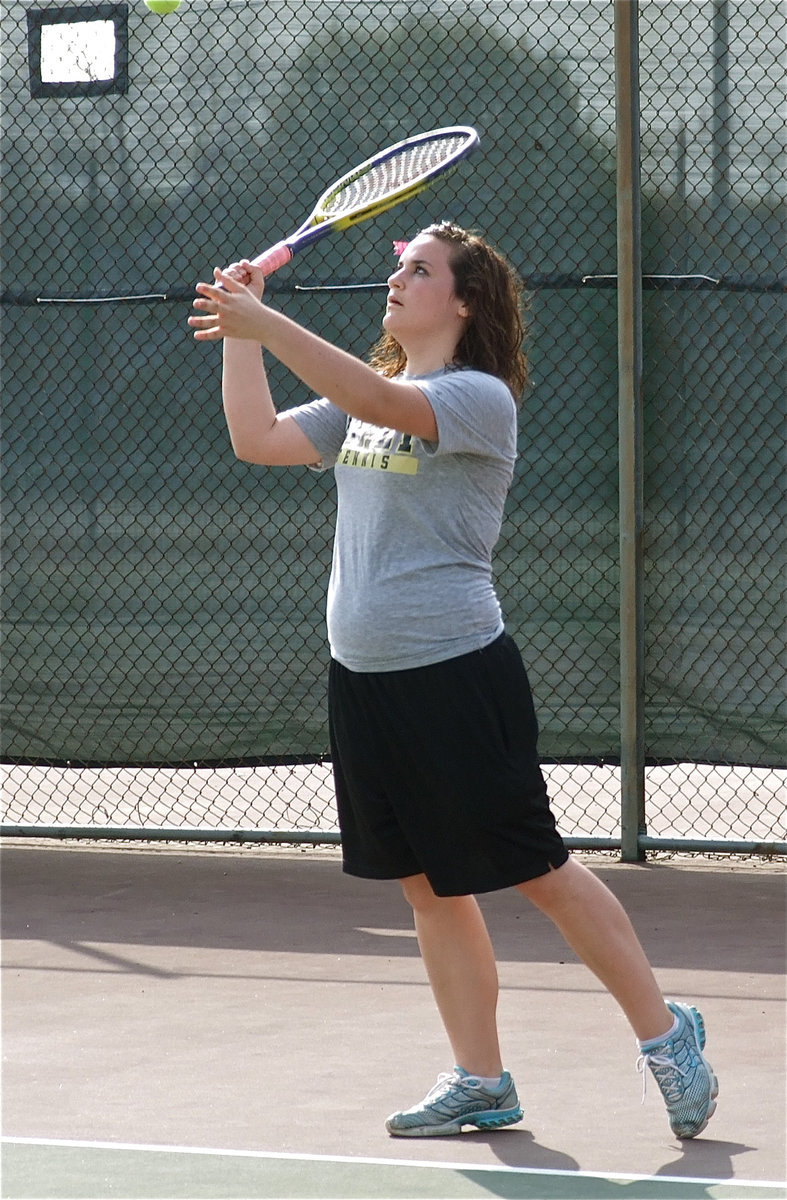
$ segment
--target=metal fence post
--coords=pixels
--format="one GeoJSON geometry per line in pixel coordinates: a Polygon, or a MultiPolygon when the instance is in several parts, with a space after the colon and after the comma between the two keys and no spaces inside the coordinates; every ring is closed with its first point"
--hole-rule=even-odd
{"type": "Polygon", "coordinates": [[[642,292],[640,192],[638,0],[615,0],[615,42],[617,181],[619,485],[620,543],[620,647],[621,855],[624,862],[644,859],[639,837],[645,832],[643,679],[644,673],[642,368],[642,292]]]}

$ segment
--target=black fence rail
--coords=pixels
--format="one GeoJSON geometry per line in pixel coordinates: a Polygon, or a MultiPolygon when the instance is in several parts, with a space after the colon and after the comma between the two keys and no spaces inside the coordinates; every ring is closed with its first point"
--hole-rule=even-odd
{"type": "MultiPolygon", "coordinates": [[[[376,340],[392,242],[443,216],[483,230],[518,267],[529,288],[532,386],[522,413],[519,461],[497,559],[497,582],[509,629],[521,644],[538,700],[542,753],[563,829],[572,844],[642,853],[660,848],[785,851],[780,603],[785,527],[780,471],[784,389],[783,15],[778,0],[630,0],[327,1],[186,0],[163,16],[144,4],[9,0],[3,5],[3,685],[4,832],[64,836],[306,841],[337,841],[326,733],[324,604],[334,505],[331,481],[306,472],[251,468],[233,460],[220,409],[218,350],[195,345],[185,324],[196,280],[292,232],[327,182],[390,142],[442,124],[472,124],[481,132],[482,152],[433,191],[302,256],[270,281],[271,302],[359,354],[376,340]],[[629,65],[636,138],[637,333],[641,345],[637,476],[621,484],[621,9],[637,34],[629,65]],[[634,696],[620,686],[631,665],[620,614],[631,572],[622,553],[621,486],[640,496],[638,658],[634,696]],[[633,722],[645,794],[632,797],[623,751],[633,722]]],[[[285,406],[305,400],[301,385],[274,363],[270,375],[285,406]]]]}

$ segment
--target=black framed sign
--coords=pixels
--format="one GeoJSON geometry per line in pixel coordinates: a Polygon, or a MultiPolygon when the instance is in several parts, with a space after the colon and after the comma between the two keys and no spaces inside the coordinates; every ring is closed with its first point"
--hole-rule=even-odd
{"type": "Polygon", "coordinates": [[[128,89],[128,5],[124,3],[102,3],[95,5],[76,5],[53,9],[30,10],[27,15],[30,88],[32,97],[73,97],[123,93],[128,89]]]}

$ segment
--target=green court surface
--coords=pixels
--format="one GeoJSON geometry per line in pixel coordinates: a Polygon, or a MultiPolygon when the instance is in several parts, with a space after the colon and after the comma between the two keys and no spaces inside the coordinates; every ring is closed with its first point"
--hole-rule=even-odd
{"type": "Polygon", "coordinates": [[[674,1200],[774,1200],[787,1194],[784,1184],[664,1177],[641,1178],[619,1174],[610,1175],[440,1163],[264,1153],[98,1143],[59,1142],[31,1139],[3,1139],[2,1196],[8,1200],[109,1200],[112,1196],[135,1200],[254,1198],[301,1200],[363,1200],[419,1198],[426,1200],[462,1200],[479,1197],[500,1197],[509,1200],[674,1200]]]}

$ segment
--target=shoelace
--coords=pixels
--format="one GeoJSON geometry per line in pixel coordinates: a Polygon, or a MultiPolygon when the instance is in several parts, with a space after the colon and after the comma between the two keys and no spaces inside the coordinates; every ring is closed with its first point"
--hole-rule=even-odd
{"type": "Polygon", "coordinates": [[[679,1080],[675,1076],[685,1076],[689,1072],[680,1067],[672,1056],[662,1053],[649,1053],[641,1055],[637,1060],[636,1069],[643,1075],[643,1083],[642,1104],[645,1101],[648,1075],[647,1068],[652,1070],[658,1082],[667,1101],[672,1102],[679,1100],[683,1090],[679,1080]]]}
{"type": "Polygon", "coordinates": [[[436,1082],[430,1090],[426,1098],[428,1100],[436,1099],[440,1096],[448,1092],[453,1086],[460,1085],[465,1082],[463,1078],[453,1071],[441,1073],[436,1082]]]}

